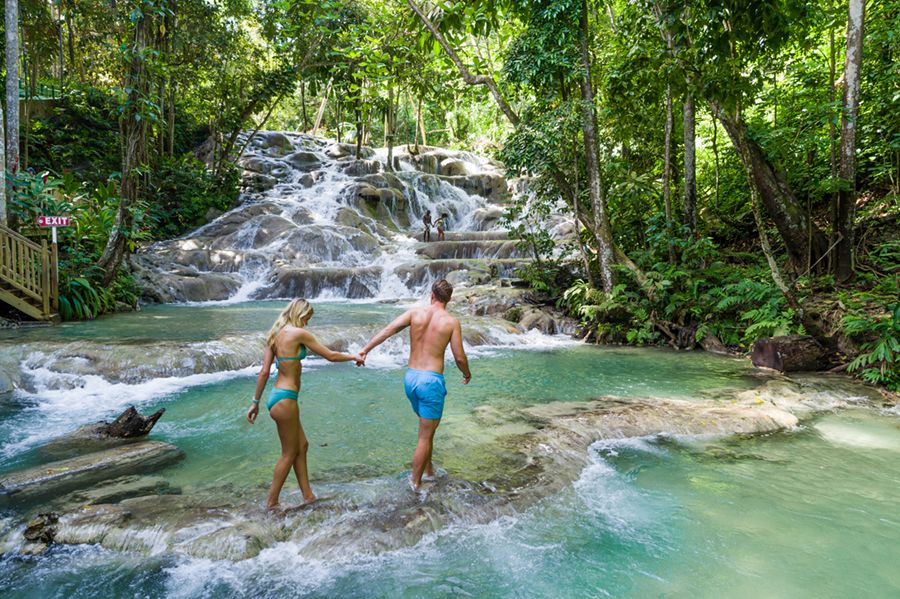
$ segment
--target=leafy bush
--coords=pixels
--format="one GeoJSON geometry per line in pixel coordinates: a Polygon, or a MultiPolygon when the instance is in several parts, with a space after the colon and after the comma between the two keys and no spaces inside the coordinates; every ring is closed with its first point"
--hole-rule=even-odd
{"type": "Polygon", "coordinates": [[[894,391],[900,390],[900,303],[895,303],[887,306],[888,314],[873,316],[858,312],[845,316],[843,322],[844,332],[851,336],[863,335],[869,338],[860,345],[862,352],[847,367],[848,372],[857,373],[862,379],[874,384],[881,384],[894,391]]]}
{"type": "Polygon", "coordinates": [[[233,207],[237,200],[239,185],[239,173],[236,167],[229,164],[217,175],[212,174],[203,163],[189,154],[178,158],[164,158],[153,173],[147,195],[152,201],[149,205],[149,216],[155,226],[151,233],[153,239],[164,239],[178,236],[206,222],[206,215],[211,208],[222,212],[233,207]]]}

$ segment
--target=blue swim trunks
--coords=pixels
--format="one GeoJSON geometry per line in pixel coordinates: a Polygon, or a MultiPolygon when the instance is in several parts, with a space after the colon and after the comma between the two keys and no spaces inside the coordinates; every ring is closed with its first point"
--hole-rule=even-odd
{"type": "Polygon", "coordinates": [[[405,390],[408,398],[416,415],[422,418],[436,420],[441,419],[446,395],[446,386],[443,374],[431,371],[408,368],[404,380],[405,390]]]}

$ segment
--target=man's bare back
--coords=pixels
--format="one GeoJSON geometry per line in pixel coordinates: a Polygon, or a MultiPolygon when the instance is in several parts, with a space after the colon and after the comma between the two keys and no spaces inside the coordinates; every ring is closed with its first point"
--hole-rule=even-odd
{"type": "Polygon", "coordinates": [[[410,352],[408,366],[415,369],[432,371],[440,373],[444,373],[444,356],[448,344],[452,344],[452,351],[459,365],[461,358],[465,359],[462,343],[461,327],[458,319],[453,316],[440,304],[433,304],[427,307],[410,309],[408,313],[410,332],[410,352]]]}
{"type": "Polygon", "coordinates": [[[457,366],[463,375],[463,384],[467,384],[472,379],[463,345],[460,321],[445,310],[452,294],[452,286],[445,280],[439,280],[432,287],[431,306],[410,309],[393,321],[373,338],[359,354],[364,360],[369,352],[390,337],[406,328],[410,327],[410,352],[407,371],[404,378],[405,391],[414,412],[420,419],[419,440],[413,459],[411,482],[415,489],[419,489],[423,475],[434,476],[434,471],[431,459],[434,434],[442,418],[446,393],[446,387],[443,374],[445,351],[449,343],[457,366]]]}

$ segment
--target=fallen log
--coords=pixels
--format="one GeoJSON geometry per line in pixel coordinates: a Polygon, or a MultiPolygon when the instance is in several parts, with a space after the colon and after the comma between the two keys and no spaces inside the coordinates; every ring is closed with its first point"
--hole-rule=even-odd
{"type": "Polygon", "coordinates": [[[108,449],[3,475],[0,479],[0,502],[12,502],[47,495],[58,495],[64,492],[85,488],[110,479],[137,473],[143,474],[178,461],[184,454],[178,447],[161,441],[144,441],[108,449]]]}
{"type": "Polygon", "coordinates": [[[751,361],[755,366],[773,369],[783,372],[813,371],[820,370],[828,365],[831,352],[814,338],[810,336],[793,335],[759,339],[754,343],[751,353],[751,361]]]}

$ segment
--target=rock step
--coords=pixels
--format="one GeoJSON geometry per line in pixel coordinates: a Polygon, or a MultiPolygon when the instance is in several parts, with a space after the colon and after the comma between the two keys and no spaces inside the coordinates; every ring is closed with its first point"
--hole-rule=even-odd
{"type": "Polygon", "coordinates": [[[429,284],[433,281],[442,278],[446,278],[455,285],[464,281],[468,284],[484,284],[492,280],[513,278],[517,269],[529,263],[529,260],[517,259],[433,259],[420,262],[403,264],[396,269],[398,276],[409,286],[421,286],[429,284]]]}
{"type": "Polygon", "coordinates": [[[6,503],[48,495],[55,495],[92,486],[99,482],[137,473],[145,473],[178,461],[184,454],[177,446],[160,441],[142,441],[18,471],[0,477],[0,502],[6,503]]]}
{"type": "MultiPolygon", "coordinates": [[[[478,241],[499,240],[506,241],[510,240],[509,231],[447,231],[445,234],[445,241],[478,241]]],[[[436,241],[436,231],[432,230],[432,238],[436,241]]]]}
{"type": "Polygon", "coordinates": [[[527,251],[519,248],[516,240],[485,239],[485,240],[436,241],[420,244],[415,251],[418,255],[432,259],[483,259],[487,258],[502,259],[519,258],[523,259],[527,258],[527,251]]]}

